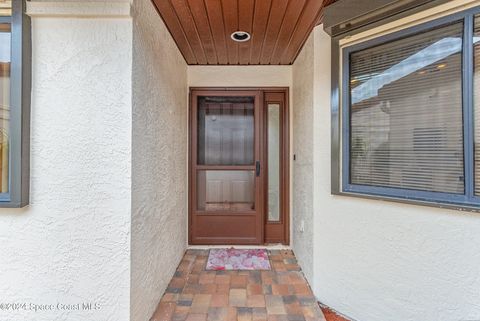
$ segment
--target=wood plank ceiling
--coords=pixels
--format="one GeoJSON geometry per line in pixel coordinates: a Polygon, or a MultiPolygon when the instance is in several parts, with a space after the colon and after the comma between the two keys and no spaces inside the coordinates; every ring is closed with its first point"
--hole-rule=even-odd
{"type": "Polygon", "coordinates": [[[160,14],[188,64],[193,65],[288,65],[293,63],[314,27],[321,19],[324,6],[335,0],[184,0],[153,0],[160,14]],[[234,31],[244,31],[251,34],[251,40],[241,43],[233,41],[230,36],[234,31]]]}

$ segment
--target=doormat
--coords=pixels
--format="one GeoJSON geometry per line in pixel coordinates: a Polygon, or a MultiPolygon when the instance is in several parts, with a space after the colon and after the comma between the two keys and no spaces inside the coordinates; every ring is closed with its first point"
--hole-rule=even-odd
{"type": "Polygon", "coordinates": [[[211,249],[208,258],[206,270],[213,270],[217,271],[226,270],[272,270],[268,256],[267,250],[261,249],[237,249],[231,248],[229,249],[211,249]]]}

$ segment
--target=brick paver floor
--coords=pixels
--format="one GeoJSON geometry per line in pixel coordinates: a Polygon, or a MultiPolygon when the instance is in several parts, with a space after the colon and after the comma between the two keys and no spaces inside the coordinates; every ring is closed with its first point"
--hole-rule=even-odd
{"type": "Polygon", "coordinates": [[[208,254],[208,250],[188,250],[185,255],[150,321],[263,321],[325,321],[324,316],[300,268],[292,251],[286,250],[272,250],[268,252],[272,267],[271,271],[205,271],[208,254]]]}

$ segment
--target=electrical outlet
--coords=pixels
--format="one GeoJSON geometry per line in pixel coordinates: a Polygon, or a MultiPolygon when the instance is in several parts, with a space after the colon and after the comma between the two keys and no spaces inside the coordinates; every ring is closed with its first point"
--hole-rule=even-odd
{"type": "Polygon", "coordinates": [[[305,221],[303,220],[302,219],[300,223],[300,227],[299,229],[301,233],[304,233],[305,229],[305,221]]]}

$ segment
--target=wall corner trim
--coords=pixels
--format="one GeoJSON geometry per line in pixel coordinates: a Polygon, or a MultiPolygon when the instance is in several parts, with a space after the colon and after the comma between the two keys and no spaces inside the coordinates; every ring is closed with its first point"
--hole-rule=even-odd
{"type": "Polygon", "coordinates": [[[39,17],[78,18],[131,18],[131,6],[130,2],[123,1],[109,2],[111,1],[93,2],[86,1],[70,2],[53,1],[49,2],[39,1],[27,1],[27,15],[35,18],[39,17]]]}

